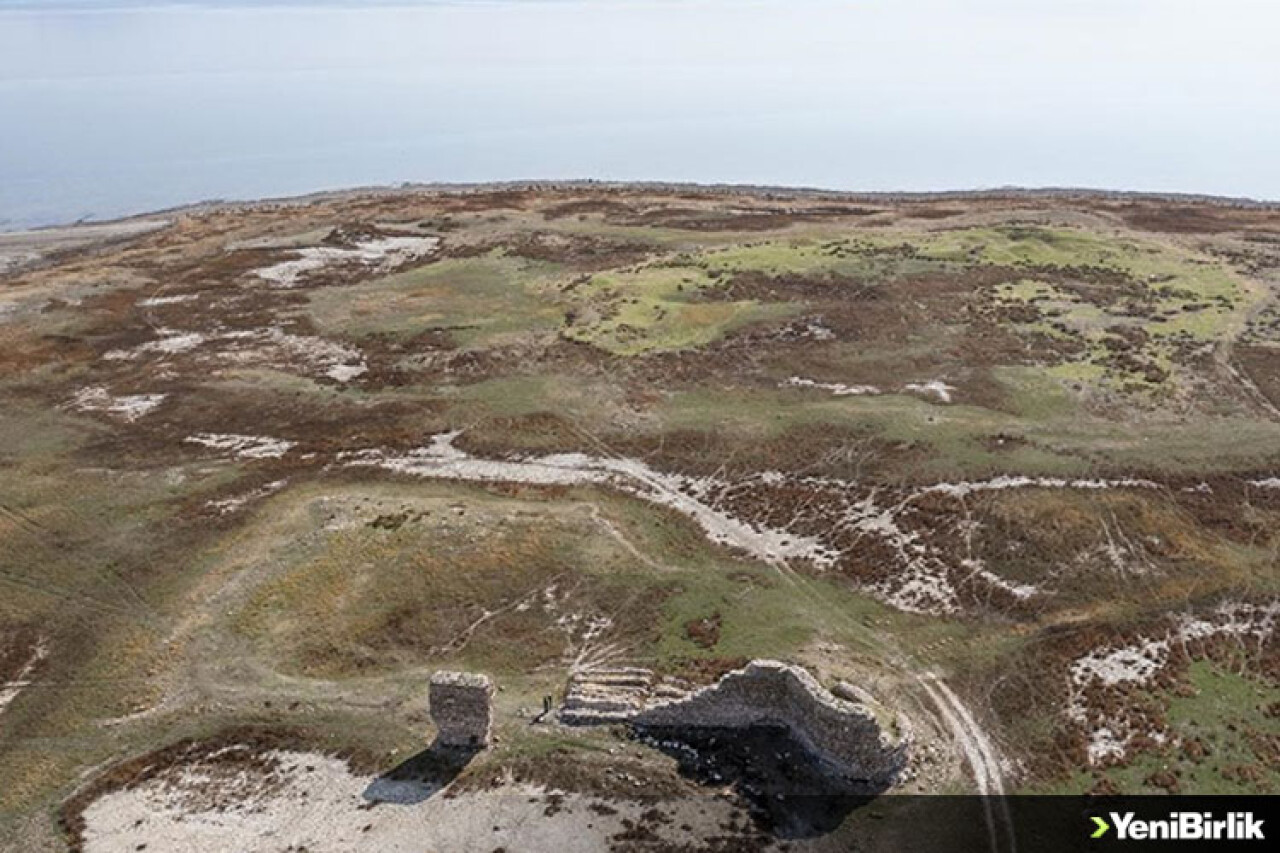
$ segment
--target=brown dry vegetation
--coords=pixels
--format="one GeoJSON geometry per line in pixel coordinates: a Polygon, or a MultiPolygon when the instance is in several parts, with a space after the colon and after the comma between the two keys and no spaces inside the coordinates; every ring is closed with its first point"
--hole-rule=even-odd
{"type": "MultiPolygon", "coordinates": [[[[123,243],[65,255],[0,279],[0,584],[0,680],[13,677],[41,638],[51,647],[37,677],[57,689],[25,689],[0,716],[0,826],[35,850],[58,847],[51,817],[84,771],[206,729],[232,728],[264,710],[340,734],[366,694],[386,728],[378,738],[408,745],[422,734],[413,680],[437,665],[475,663],[500,670],[513,686],[507,713],[555,688],[577,643],[555,621],[566,612],[610,615],[606,639],[635,661],[700,682],[772,647],[803,658],[819,639],[896,685],[907,663],[951,672],[1000,745],[1028,768],[1018,785],[1059,785],[1086,766],[1084,732],[1061,719],[1067,667],[1088,650],[1130,641],[1177,614],[1236,599],[1263,603],[1280,594],[1280,490],[1261,485],[1280,471],[1277,212],[1207,203],[1017,195],[931,200],[561,187],[517,190],[351,194],[308,202],[207,208],[174,214],[172,226],[123,243]],[[409,454],[445,430],[461,430],[453,447],[488,460],[562,453],[641,460],[656,471],[707,478],[704,499],[749,526],[819,539],[837,555],[826,567],[797,559],[782,570],[711,545],[687,517],[602,490],[491,483],[478,491],[348,465],[355,453],[409,454]],[[292,256],[288,241],[331,247],[406,232],[441,238],[435,253],[394,270],[344,263],[274,288],[253,273],[292,256]],[[955,591],[955,610],[907,617],[888,606],[914,556],[927,556],[955,591]],[[1004,477],[1143,480],[1142,487],[1023,486],[953,496],[928,487],[1004,477]],[[206,432],[290,441],[282,454],[258,458],[188,441],[206,432]],[[75,402],[96,387],[109,399],[165,395],[137,418],[75,402]],[[867,500],[886,511],[907,545],[846,519],[867,500]],[[355,527],[331,530],[317,500],[354,502],[355,527]],[[1100,244],[1103,257],[1063,258],[1064,246],[1100,244]],[[484,523],[451,517],[450,501],[467,503],[484,523]],[[704,319],[741,306],[752,309],[717,327],[704,319]],[[336,379],[331,368],[358,361],[366,370],[336,379]],[[536,598],[554,584],[558,611],[536,598]],[[104,722],[160,706],[154,716],[104,722]]],[[[1177,650],[1151,688],[1098,697],[1116,714],[1157,723],[1206,660],[1275,695],[1279,675],[1274,638],[1240,656],[1223,640],[1177,650]]],[[[1275,737],[1259,721],[1223,773],[1254,787],[1274,786],[1275,737]]],[[[67,808],[76,808],[141,766],[105,775],[67,808]]],[[[532,775],[520,736],[506,766],[532,775]]],[[[604,762],[583,762],[573,783],[589,787],[604,762]]],[[[1135,741],[1133,761],[1174,746],[1135,741]]]]}

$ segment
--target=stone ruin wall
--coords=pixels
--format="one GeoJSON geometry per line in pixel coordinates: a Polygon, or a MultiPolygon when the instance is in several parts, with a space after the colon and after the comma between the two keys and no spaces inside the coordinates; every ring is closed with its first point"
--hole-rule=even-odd
{"type": "Polygon", "coordinates": [[[450,747],[481,748],[489,744],[491,734],[493,683],[488,677],[480,674],[441,671],[433,674],[429,687],[429,710],[438,732],[437,738],[441,745],[450,747]]]}
{"type": "Polygon", "coordinates": [[[770,725],[785,726],[800,743],[839,775],[880,784],[892,784],[907,764],[910,735],[906,731],[896,740],[887,734],[867,707],[835,697],[804,669],[775,661],[753,661],[742,669],[728,673],[718,683],[698,691],[683,700],[653,706],[637,714],[632,721],[639,726],[741,728],[770,725]]]}

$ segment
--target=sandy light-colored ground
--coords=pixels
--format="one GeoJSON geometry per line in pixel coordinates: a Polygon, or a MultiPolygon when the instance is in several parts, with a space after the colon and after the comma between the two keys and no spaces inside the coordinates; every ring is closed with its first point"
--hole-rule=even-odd
{"type": "MultiPolygon", "coordinates": [[[[206,766],[179,767],[136,787],[106,795],[85,811],[84,853],[135,853],[140,849],[193,853],[221,850],[243,853],[276,853],[283,850],[335,853],[357,849],[395,852],[446,851],[453,853],[530,850],[587,853],[607,849],[626,828],[624,822],[637,823],[652,805],[572,794],[556,794],[537,787],[511,785],[491,791],[429,796],[418,782],[390,782],[352,772],[344,761],[319,754],[275,751],[266,755],[270,770],[220,770],[206,766]]],[[[655,836],[671,843],[718,834],[719,824],[732,818],[736,810],[727,801],[709,798],[666,805],[664,821],[655,826],[655,836]]]]}

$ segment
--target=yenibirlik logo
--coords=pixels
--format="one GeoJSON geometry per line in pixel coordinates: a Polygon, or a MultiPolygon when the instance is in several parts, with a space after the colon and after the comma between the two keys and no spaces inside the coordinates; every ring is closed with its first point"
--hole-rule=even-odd
{"type": "Polygon", "coordinates": [[[1263,831],[1264,820],[1253,816],[1252,812],[1230,812],[1223,818],[1215,818],[1213,812],[1171,812],[1167,819],[1144,819],[1136,817],[1134,812],[1113,812],[1108,813],[1110,820],[1097,816],[1090,817],[1096,826],[1090,838],[1096,839],[1103,838],[1114,829],[1114,837],[1118,840],[1177,840],[1181,841],[1214,840],[1257,841],[1266,840],[1263,831]]]}

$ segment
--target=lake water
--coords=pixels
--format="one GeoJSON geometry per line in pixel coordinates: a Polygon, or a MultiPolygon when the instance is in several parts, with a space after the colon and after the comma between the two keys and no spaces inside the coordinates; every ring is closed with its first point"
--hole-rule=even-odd
{"type": "Polygon", "coordinates": [[[207,198],[254,198],[365,184],[541,178],[642,179],[908,190],[1051,185],[1196,192],[1280,199],[1280,5],[1268,0],[868,0],[465,0],[398,5],[223,2],[201,6],[0,0],[0,228],[122,215],[207,198]]]}

